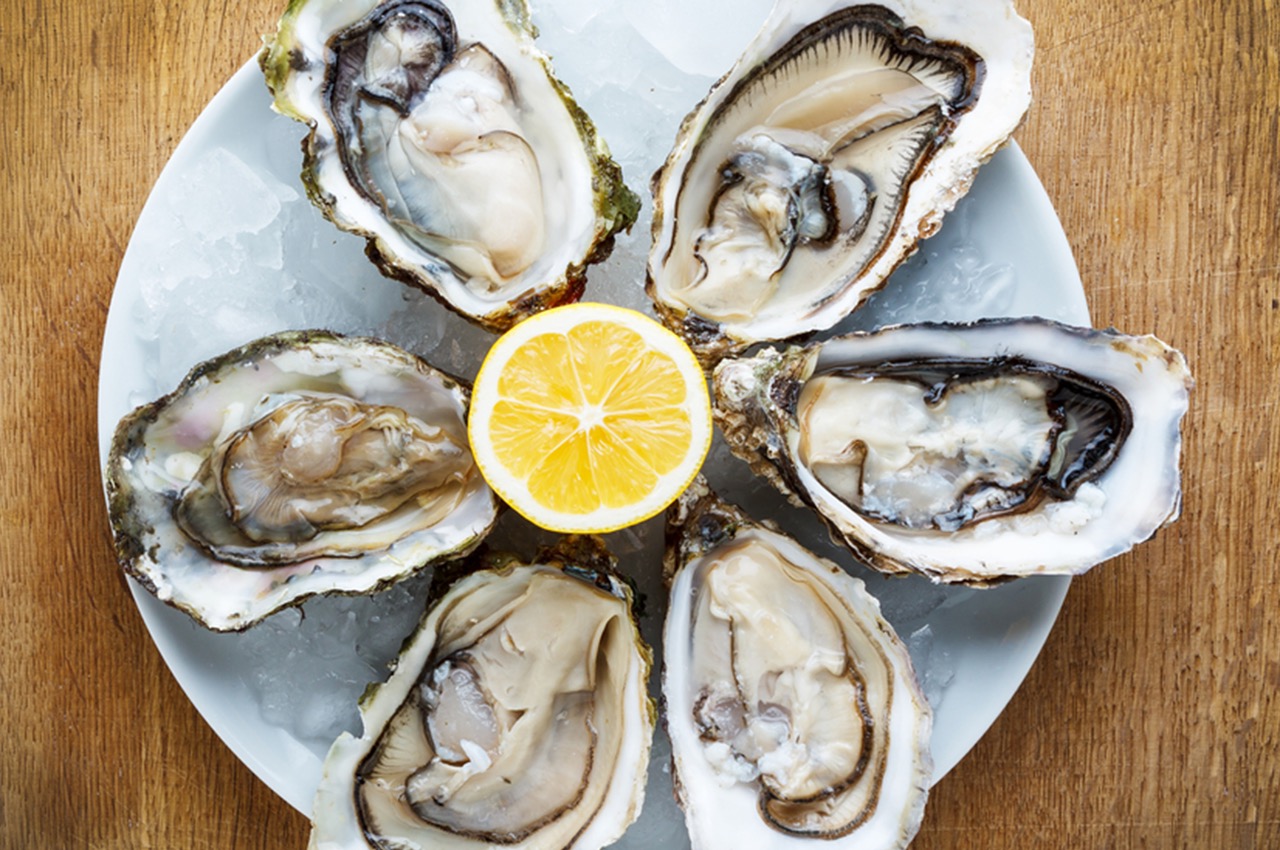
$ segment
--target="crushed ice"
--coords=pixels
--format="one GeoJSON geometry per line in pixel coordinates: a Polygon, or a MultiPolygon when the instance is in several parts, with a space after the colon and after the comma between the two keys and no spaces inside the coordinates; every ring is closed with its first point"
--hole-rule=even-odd
{"type": "MultiPolygon", "coordinates": [[[[493,337],[440,307],[427,295],[384,279],[363,255],[363,240],[340,232],[325,221],[296,185],[301,125],[273,115],[264,135],[242,134],[204,155],[166,197],[154,199],[159,211],[135,237],[151,258],[132,314],[157,395],[170,390],[192,365],[254,338],[286,328],[317,328],[382,337],[424,356],[438,367],[470,380],[493,337]]],[[[651,216],[647,182],[666,154],[680,120],[731,62],[767,10],[768,0],[751,0],[726,21],[706,3],[724,36],[707,40],[702,27],[678,25],[695,5],[659,0],[666,16],[641,3],[610,7],[582,0],[559,0],[551,10],[535,9],[541,45],[609,142],[631,186],[645,201],[641,222],[619,238],[609,262],[591,271],[586,297],[652,312],[642,290],[651,216]]],[[[355,701],[369,682],[385,679],[388,664],[422,612],[426,575],[371,597],[318,598],[269,619],[243,635],[209,637],[238,643],[236,656],[245,658],[241,676],[266,722],[286,729],[321,756],[340,731],[360,732],[355,701]]],[[[928,619],[937,608],[961,604],[971,591],[937,587],[922,579],[887,580],[862,568],[831,543],[816,518],[793,507],[731,455],[718,436],[707,466],[713,484],[758,517],[776,519],[814,549],[868,580],[886,615],[909,639],[910,651],[936,709],[954,677],[950,654],[938,646],[928,619]]],[[[970,236],[970,214],[963,200],[944,228],[845,329],[918,319],[972,318],[1007,311],[1019,281],[1012,266],[988,260],[970,236]]],[[[659,653],[665,601],[660,575],[661,519],[612,535],[609,540],[645,601],[642,632],[659,653]]],[[[645,816],[618,846],[685,846],[682,820],[672,801],[668,741],[658,733],[645,816]]],[[[549,536],[508,513],[491,540],[527,556],[549,536]]]]}

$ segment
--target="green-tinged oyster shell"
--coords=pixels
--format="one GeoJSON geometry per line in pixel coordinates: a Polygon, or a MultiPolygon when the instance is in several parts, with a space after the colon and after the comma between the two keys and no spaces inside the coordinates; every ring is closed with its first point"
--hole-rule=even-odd
{"type": "Polygon", "coordinates": [[[640,208],[594,126],[550,68],[550,61],[534,44],[535,33],[524,0],[468,2],[447,6],[437,0],[292,0],[259,58],[276,110],[312,127],[304,143],[303,182],[312,201],[339,227],[367,238],[368,257],[388,276],[425,290],[461,315],[491,330],[500,330],[539,310],[577,300],[583,292],[586,266],[608,256],[615,232],[631,226],[640,208]]]}

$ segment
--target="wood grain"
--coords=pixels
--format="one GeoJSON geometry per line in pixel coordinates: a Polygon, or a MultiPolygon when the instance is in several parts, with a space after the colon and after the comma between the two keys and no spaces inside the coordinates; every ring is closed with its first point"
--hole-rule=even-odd
{"type": "MultiPolygon", "coordinates": [[[[934,791],[916,848],[1271,848],[1280,846],[1280,629],[1278,368],[1280,364],[1280,151],[1280,23],[1273,0],[1186,0],[1130,5],[1077,0],[1020,0],[1037,33],[1036,103],[1018,138],[1057,207],[1083,276],[1096,325],[1157,334],[1187,354],[1197,381],[1186,431],[1184,517],[1154,540],[1076,581],[1040,661],[990,733],[934,791]]],[[[203,724],[153,648],[114,564],[99,485],[94,407],[100,345],[116,270],[148,190],[183,133],[221,84],[253,52],[281,9],[274,0],[228,3],[6,3],[0,11],[0,168],[4,189],[0,363],[4,368],[0,564],[0,846],[7,848],[302,848],[308,823],[249,773],[203,724]]]]}

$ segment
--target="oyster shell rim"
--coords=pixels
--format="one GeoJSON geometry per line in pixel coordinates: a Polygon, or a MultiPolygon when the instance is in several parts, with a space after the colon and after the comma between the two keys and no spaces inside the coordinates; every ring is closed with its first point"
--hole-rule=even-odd
{"type": "MultiPolygon", "coordinates": [[[[1079,575],[1137,546],[1177,520],[1181,511],[1181,430],[1194,384],[1184,355],[1151,334],[1136,336],[1109,329],[1077,326],[1038,317],[998,317],[965,322],[928,322],[888,325],[869,331],[857,331],[780,350],[771,346],[752,356],[722,360],[713,373],[713,413],[732,451],[797,506],[811,509],[827,528],[831,539],[873,569],[888,574],[920,573],[937,583],[962,584],[981,589],[1030,575],[1079,575]],[[1123,541],[1110,543],[1104,553],[1082,561],[1059,560],[1058,566],[1035,565],[1018,572],[987,568],[984,563],[944,561],[905,542],[900,549],[895,540],[909,538],[863,518],[830,493],[799,463],[795,439],[779,437],[774,429],[792,424],[800,385],[819,369],[831,365],[827,346],[856,345],[858,340],[892,334],[972,333],[978,335],[993,333],[1021,328],[1132,352],[1138,344],[1149,349],[1141,354],[1164,362],[1170,396],[1168,412],[1151,410],[1149,405],[1135,404],[1120,387],[1112,387],[1130,402],[1134,425],[1126,441],[1137,443],[1159,423],[1167,423],[1168,464],[1163,467],[1166,498],[1162,518],[1154,523],[1134,523],[1137,532],[1128,532],[1123,541]],[[740,408],[721,385],[732,380],[727,373],[754,363],[752,381],[775,365],[774,374],[767,379],[769,399],[767,407],[740,408]],[[792,383],[782,388],[772,381],[785,371],[792,383]],[[888,538],[886,546],[875,541],[888,538]]],[[[1071,369],[1064,356],[1040,357],[1009,345],[996,345],[1001,352],[1071,369]]],[[[1116,472],[1124,452],[1095,481],[1100,484],[1116,472]]]]}
{"type": "MultiPolygon", "coordinates": [[[[1018,15],[1011,0],[994,0],[987,11],[994,19],[1002,16],[1021,39],[999,39],[984,31],[980,40],[1000,46],[1013,70],[1000,69],[999,75],[984,71],[983,88],[943,146],[931,156],[918,178],[939,200],[930,210],[928,198],[908,194],[891,235],[872,264],[853,277],[829,288],[816,308],[820,320],[771,334],[739,330],[755,323],[716,323],[662,297],[654,270],[656,260],[676,232],[674,206],[668,216],[666,207],[678,198],[678,189],[663,188],[676,176],[682,176],[698,145],[696,134],[716,112],[720,99],[733,93],[733,82],[752,72],[748,59],[754,49],[766,60],[797,31],[848,5],[880,6],[901,19],[905,27],[919,29],[919,19],[934,14],[941,5],[935,0],[865,0],[846,3],[835,0],[801,0],[800,20],[783,4],[776,4],[767,21],[735,62],[681,121],[671,152],[650,178],[652,202],[651,248],[645,267],[645,290],[662,322],[688,342],[704,365],[710,367],[726,356],[738,356],[758,343],[793,343],[837,324],[888,282],[892,272],[916,252],[920,242],[939,231],[945,217],[970,188],[981,166],[1007,144],[1025,119],[1031,103],[1031,67],[1034,55],[1034,36],[1029,22],[1018,15]],[[1012,121],[995,122],[986,114],[994,109],[1016,115],[1012,121]],[[973,152],[959,147],[958,136],[973,152]],[[863,279],[871,279],[871,286],[861,286],[863,279]]],[[[955,42],[972,49],[973,44],[944,30],[925,34],[932,40],[955,42]]],[[[989,50],[976,51],[984,63],[988,63],[989,50]]],[[[962,22],[959,29],[965,32],[969,22],[962,22]]]]}
{"type": "MultiPolygon", "coordinates": [[[[581,143],[583,156],[590,169],[594,228],[583,255],[574,257],[555,280],[534,280],[529,289],[512,299],[495,299],[485,311],[469,309],[448,292],[456,287],[438,277],[391,244],[386,233],[365,228],[338,211],[339,199],[322,177],[324,155],[337,148],[332,123],[324,116],[311,113],[289,97],[289,77],[307,70],[317,61],[300,54],[296,42],[284,38],[295,31],[297,19],[311,0],[291,0],[255,57],[272,100],[271,109],[305,125],[309,129],[301,144],[303,157],[300,175],[308,200],[338,229],[364,239],[366,256],[383,276],[425,292],[447,309],[490,332],[503,332],[528,315],[582,298],[585,291],[587,267],[610,257],[617,233],[630,230],[638,217],[642,201],[624,182],[620,165],[611,157],[606,141],[565,83],[554,74],[550,56],[538,48],[528,0],[492,0],[492,5],[521,50],[541,68],[552,91],[563,105],[581,143]]],[[[319,63],[321,80],[313,87],[322,93],[327,87],[328,63],[319,63]]],[[[369,203],[360,196],[356,203],[369,203]]],[[[351,188],[349,182],[337,189],[351,188]]]]}
{"type": "MultiPolygon", "coordinates": [[[[922,688],[906,643],[882,614],[879,599],[866,589],[865,582],[826,558],[817,555],[769,519],[757,520],[718,495],[701,475],[667,511],[664,524],[665,540],[662,575],[670,596],[675,595],[677,580],[688,565],[738,538],[740,532],[764,533],[811,557],[816,566],[829,570],[835,578],[832,587],[842,597],[848,592],[874,610],[879,620],[874,627],[887,633],[896,660],[903,668],[891,667],[896,682],[900,678],[909,704],[915,707],[912,739],[918,743],[912,750],[911,788],[906,789],[908,804],[903,813],[904,830],[898,837],[898,849],[909,845],[920,828],[934,777],[934,763],[930,744],[934,723],[933,709],[922,688]],[[695,521],[698,528],[689,530],[695,521]]],[[[671,621],[678,606],[670,603],[663,629],[664,658],[661,673],[662,723],[672,742],[671,771],[676,799],[686,816],[689,837],[694,850],[700,850],[699,840],[692,827],[692,812],[676,736],[670,729],[673,718],[669,703],[668,678],[670,674],[671,647],[680,642],[671,640],[672,625],[671,621]]],[[[748,836],[773,838],[773,844],[761,840],[762,846],[806,846],[829,837],[839,841],[850,836],[800,836],[764,825],[762,817],[760,834],[749,831],[748,836]]],[[[829,576],[818,575],[825,584],[829,576]]]]}
{"type": "MultiPolygon", "coordinates": [[[[460,405],[460,423],[465,427],[470,390],[467,382],[430,365],[423,358],[384,340],[366,336],[348,335],[321,329],[281,331],[258,338],[194,365],[171,391],[126,413],[115,426],[102,471],[113,550],[123,573],[133,579],[155,599],[185,614],[206,629],[219,633],[240,632],[285,609],[298,606],[314,596],[366,596],[388,588],[439,563],[462,558],[476,549],[499,519],[504,508],[486,484],[477,489],[477,497],[488,493],[488,515],[474,533],[459,539],[451,549],[417,564],[401,564],[401,569],[362,585],[328,588],[288,595],[278,604],[247,618],[241,617],[211,623],[201,609],[165,590],[163,566],[157,556],[161,551],[161,541],[146,545],[142,542],[158,530],[134,509],[137,496],[127,474],[128,449],[141,445],[141,437],[163,411],[209,377],[254,356],[288,351],[315,342],[374,347],[406,361],[412,360],[418,369],[438,378],[446,391],[454,395],[460,405]],[[148,562],[156,566],[154,570],[144,567],[148,562]]],[[[249,568],[260,574],[287,569],[290,565],[249,568]]],[[[203,557],[209,564],[222,564],[206,553],[203,557]]]]}
{"type": "MultiPolygon", "coordinates": [[[[541,547],[531,558],[523,558],[511,552],[482,549],[456,561],[433,577],[419,622],[406,637],[385,681],[371,683],[358,700],[361,728],[360,736],[345,731],[333,742],[325,758],[310,817],[313,824],[308,848],[331,846],[319,843],[319,820],[350,838],[358,828],[362,847],[370,847],[360,821],[355,794],[355,772],[378,744],[383,729],[417,682],[422,666],[430,660],[435,635],[430,632],[445,611],[444,603],[454,593],[503,578],[518,569],[550,567],[623,602],[635,658],[640,662],[627,678],[626,701],[642,710],[634,717],[641,735],[635,761],[634,779],[616,830],[597,847],[617,840],[638,817],[643,807],[652,744],[658,717],[657,703],[648,693],[648,681],[653,670],[654,652],[641,633],[638,615],[639,597],[599,535],[561,535],[553,546],[541,547]],[[340,767],[342,774],[331,772],[340,767]]],[[[609,787],[600,809],[624,797],[618,771],[605,778],[609,787]]],[[[575,847],[589,825],[576,835],[571,846],[575,847]]],[[[537,846],[521,841],[520,847],[537,846]]]]}

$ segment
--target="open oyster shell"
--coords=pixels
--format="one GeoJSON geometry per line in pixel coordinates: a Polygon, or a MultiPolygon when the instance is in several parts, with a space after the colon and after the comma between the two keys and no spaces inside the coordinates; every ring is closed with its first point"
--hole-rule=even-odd
{"type": "Polygon", "coordinates": [[[447,5],[435,0],[292,0],[259,58],[277,110],[313,128],[304,145],[303,181],[311,199],[336,226],[368,238],[367,254],[386,275],[428,291],[452,309],[491,330],[504,329],[535,311],[576,300],[582,294],[586,265],[608,256],[614,233],[632,225],[639,201],[622,183],[621,174],[591,122],[550,70],[549,59],[534,46],[534,32],[524,0],[485,0],[447,5]]]}
{"type": "Polygon", "coordinates": [[[363,736],[344,733],[329,750],[313,809],[312,850],[438,850],[503,846],[525,850],[593,850],[616,840],[641,811],[655,714],[645,686],[652,660],[632,614],[630,590],[613,573],[613,560],[598,537],[566,538],[527,564],[494,555],[467,566],[486,567],[459,580],[435,601],[415,633],[406,642],[388,682],[370,689],[361,700],[363,736]]]}
{"type": "Polygon", "coordinates": [[[664,633],[664,694],[667,727],[672,741],[677,797],[683,806],[694,850],[777,850],[818,845],[823,839],[870,850],[906,847],[919,828],[931,778],[931,712],[915,678],[909,655],[862,582],[765,524],[758,524],[714,496],[700,479],[669,512],[666,568],[672,573],[669,611],[664,633]]]}
{"type": "Polygon", "coordinates": [[[665,323],[684,335],[705,362],[740,351],[754,342],[785,339],[832,326],[877,289],[966,192],[979,166],[1010,138],[1029,105],[1033,39],[1029,23],[1017,16],[1008,0],[950,3],[939,0],[888,0],[856,6],[835,0],[802,0],[780,4],[736,64],[683,123],[670,156],[654,178],[653,247],[649,258],[647,289],[665,323]]]}
{"type": "Polygon", "coordinates": [[[208,628],[221,631],[244,629],[274,611],[319,593],[369,593],[439,560],[462,556],[476,547],[497,520],[497,502],[473,462],[466,434],[467,387],[388,343],[303,330],[268,336],[195,367],[173,392],[126,415],[117,426],[104,475],[117,554],[124,569],[161,600],[180,609],[208,628]]]}
{"type": "Polygon", "coordinates": [[[996,319],[967,324],[903,325],[719,363],[714,375],[714,412],[732,450],[797,503],[813,507],[839,541],[872,566],[884,572],[920,571],[939,581],[980,585],[1027,574],[1077,574],[1131,548],[1177,518],[1180,508],[1180,422],[1186,410],[1191,379],[1183,356],[1154,337],[1072,327],[1042,319],[996,319]]]}

